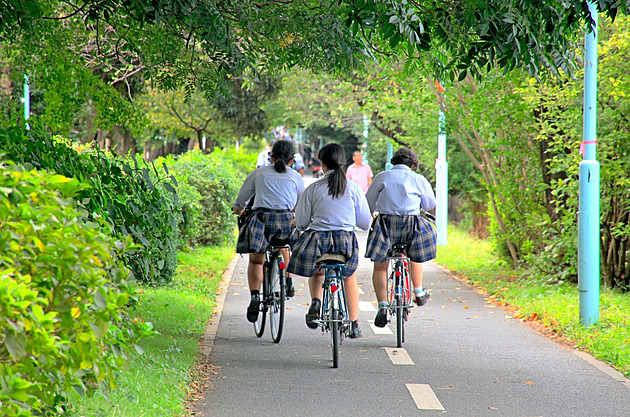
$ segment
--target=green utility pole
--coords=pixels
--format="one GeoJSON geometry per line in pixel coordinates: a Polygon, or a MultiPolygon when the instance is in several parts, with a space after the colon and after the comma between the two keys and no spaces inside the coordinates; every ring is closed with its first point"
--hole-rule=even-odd
{"type": "Polygon", "coordinates": [[[579,307],[580,323],[585,326],[590,326],[597,323],[599,319],[600,275],[600,165],[596,158],[597,96],[597,36],[598,13],[594,3],[589,2],[588,6],[595,25],[585,36],[585,61],[583,119],[583,141],[580,148],[583,159],[579,165],[579,200],[578,223],[578,273],[579,307]]]}

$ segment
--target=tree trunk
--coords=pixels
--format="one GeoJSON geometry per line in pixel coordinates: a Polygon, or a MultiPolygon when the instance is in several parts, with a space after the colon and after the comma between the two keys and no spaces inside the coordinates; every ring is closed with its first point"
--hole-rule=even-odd
{"type": "Polygon", "coordinates": [[[487,209],[486,203],[477,201],[470,201],[469,204],[472,209],[472,213],[471,226],[469,233],[474,236],[480,239],[486,239],[489,235],[488,227],[489,225],[489,221],[486,213],[487,209]]]}

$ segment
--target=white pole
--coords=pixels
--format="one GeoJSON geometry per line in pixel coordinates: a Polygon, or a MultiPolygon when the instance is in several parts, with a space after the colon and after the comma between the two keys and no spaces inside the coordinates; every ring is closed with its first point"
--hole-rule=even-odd
{"type": "Polygon", "coordinates": [[[436,214],[437,236],[437,244],[443,246],[447,244],[448,207],[448,164],[446,158],[446,144],[445,121],[445,115],[440,108],[439,113],[438,155],[435,166],[436,170],[436,214]]]}
{"type": "MultiPolygon", "coordinates": [[[[30,84],[29,79],[27,75],[25,75],[24,78],[24,99],[23,97],[24,105],[24,115],[26,121],[30,118],[30,84]]],[[[26,123],[26,129],[30,131],[30,127],[28,123],[26,123]]]]}

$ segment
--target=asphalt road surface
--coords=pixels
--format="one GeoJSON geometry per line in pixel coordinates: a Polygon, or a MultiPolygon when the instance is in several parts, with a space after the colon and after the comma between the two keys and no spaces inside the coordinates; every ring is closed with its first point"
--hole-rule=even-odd
{"type": "MultiPolygon", "coordinates": [[[[297,293],[287,304],[284,333],[280,344],[274,344],[267,329],[262,338],[257,338],[245,315],[249,299],[246,276],[247,255],[236,260],[226,277],[219,301],[217,315],[210,323],[203,345],[212,367],[208,377],[208,386],[194,406],[195,416],[374,416],[531,417],[630,417],[630,382],[618,373],[591,358],[560,345],[540,334],[489,301],[433,263],[425,264],[425,286],[432,294],[426,306],[413,309],[406,327],[406,341],[402,349],[396,349],[395,323],[379,330],[372,323],[377,310],[371,282],[371,262],[363,257],[359,266],[361,339],[345,339],[341,348],[339,369],[332,369],[330,335],[306,327],[304,318],[310,301],[306,279],[294,277],[297,293]]],[[[360,246],[364,252],[366,232],[358,232],[360,246]]]]}

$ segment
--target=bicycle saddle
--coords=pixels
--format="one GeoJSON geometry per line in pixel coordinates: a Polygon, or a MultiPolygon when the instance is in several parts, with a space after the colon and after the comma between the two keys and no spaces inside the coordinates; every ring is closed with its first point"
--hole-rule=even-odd
{"type": "Polygon", "coordinates": [[[284,247],[288,245],[288,239],[280,239],[273,237],[272,237],[270,241],[270,245],[268,246],[275,248],[280,248],[284,247]]]}
{"type": "Polygon", "coordinates": [[[321,256],[316,260],[316,264],[325,264],[329,265],[336,264],[345,264],[347,260],[347,257],[343,254],[336,254],[328,253],[321,256]]]}
{"type": "Polygon", "coordinates": [[[392,246],[392,247],[388,254],[390,256],[394,256],[402,254],[406,254],[409,244],[403,243],[397,243],[393,245],[392,246]]]}

